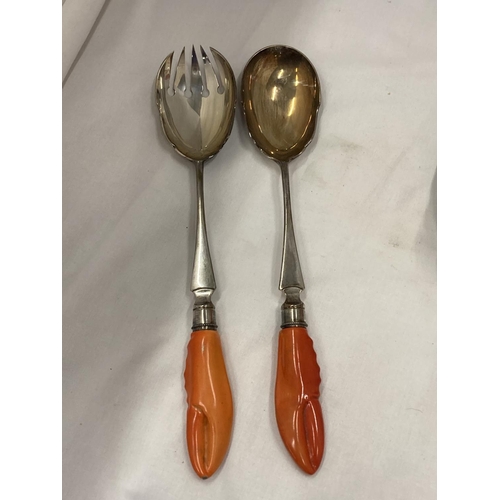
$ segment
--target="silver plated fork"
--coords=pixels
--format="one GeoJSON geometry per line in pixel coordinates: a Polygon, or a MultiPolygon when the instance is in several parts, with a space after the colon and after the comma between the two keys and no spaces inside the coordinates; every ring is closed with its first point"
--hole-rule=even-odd
{"type": "Polygon", "coordinates": [[[215,49],[211,48],[212,60],[201,46],[201,64],[193,45],[190,59],[185,57],[185,48],[181,53],[177,65],[173,65],[174,53],[169,54],[160,66],[156,79],[156,100],[160,116],[160,121],[164,134],[178,153],[195,164],[197,185],[197,215],[196,240],[191,290],[195,296],[191,339],[189,343],[184,376],[188,403],[186,432],[189,455],[193,467],[197,474],[204,479],[210,476],[218,469],[228,449],[232,430],[233,412],[232,397],[216,322],[215,309],[211,299],[216,285],[209,249],[204,209],[203,174],[204,162],[216,155],[228,139],[233,126],[236,102],[236,84],[233,72],[227,60],[215,49]]]}

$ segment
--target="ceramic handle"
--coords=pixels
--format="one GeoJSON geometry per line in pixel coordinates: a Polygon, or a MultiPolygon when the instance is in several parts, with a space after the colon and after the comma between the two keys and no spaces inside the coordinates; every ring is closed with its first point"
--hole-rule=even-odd
{"type": "Polygon", "coordinates": [[[314,474],[320,465],[324,449],[324,426],[321,406],[319,401],[320,369],[317,362],[312,340],[309,336],[305,327],[289,327],[281,330],[279,336],[279,341],[275,398],[275,409],[278,426],[283,442],[296,463],[308,474],[314,474]]]}
{"type": "Polygon", "coordinates": [[[233,416],[233,405],[231,391],[224,361],[220,339],[218,332],[214,330],[197,330],[192,333],[188,348],[185,373],[185,387],[187,394],[188,409],[187,414],[187,443],[190,459],[195,472],[203,479],[210,477],[218,468],[223,460],[229,446],[231,436],[233,416]]]}

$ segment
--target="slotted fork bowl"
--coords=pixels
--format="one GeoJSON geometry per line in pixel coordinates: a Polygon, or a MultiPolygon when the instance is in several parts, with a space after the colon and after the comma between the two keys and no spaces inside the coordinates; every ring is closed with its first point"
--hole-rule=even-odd
{"type": "Polygon", "coordinates": [[[190,59],[186,57],[184,48],[181,53],[177,64],[174,68],[174,53],[169,54],[160,66],[156,79],[156,100],[163,132],[177,152],[194,163],[196,167],[197,193],[197,216],[196,239],[191,291],[194,295],[193,322],[191,338],[189,343],[184,376],[188,403],[186,433],[188,450],[192,465],[197,474],[204,479],[210,477],[219,467],[226,454],[231,436],[233,416],[233,402],[216,322],[215,309],[211,299],[216,285],[209,249],[204,210],[203,178],[204,162],[217,154],[227,140],[233,126],[236,102],[236,84],[233,72],[227,60],[215,49],[211,48],[212,58],[200,46],[201,64],[193,45],[190,59]]]}
{"type": "Polygon", "coordinates": [[[157,101],[162,128],[166,136],[177,152],[193,161],[204,161],[217,154],[229,137],[234,120],[236,100],[236,84],[233,72],[227,60],[216,50],[211,48],[214,64],[209,58],[204,49],[200,45],[201,65],[193,45],[190,62],[185,56],[185,49],[183,49],[176,67],[174,67],[174,53],[168,54],[159,69],[156,81],[157,101]]]}

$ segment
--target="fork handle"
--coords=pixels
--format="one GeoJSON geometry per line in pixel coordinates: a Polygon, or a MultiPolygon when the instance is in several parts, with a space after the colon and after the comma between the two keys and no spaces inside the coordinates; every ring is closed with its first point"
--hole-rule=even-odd
{"type": "Polygon", "coordinates": [[[302,470],[309,474],[314,474],[320,465],[324,449],[324,426],[321,405],[319,401],[320,371],[312,341],[305,327],[288,327],[281,330],[279,336],[277,371],[275,391],[275,407],[277,423],[281,437],[289,453],[302,470]]]}
{"type": "Polygon", "coordinates": [[[187,415],[187,445],[192,466],[199,477],[205,479],[211,476],[220,466],[225,456],[229,446],[231,436],[233,416],[233,404],[231,391],[227,375],[219,333],[215,330],[206,329],[193,331],[189,344],[184,375],[188,406],[187,415]]]}

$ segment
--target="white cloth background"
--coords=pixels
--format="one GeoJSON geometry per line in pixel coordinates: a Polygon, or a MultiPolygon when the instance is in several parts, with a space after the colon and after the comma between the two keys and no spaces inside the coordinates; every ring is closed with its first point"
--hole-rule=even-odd
{"type": "Polygon", "coordinates": [[[63,117],[63,293],[64,499],[69,500],[261,499],[430,500],[436,497],[436,348],[435,344],[436,286],[436,3],[428,0],[287,0],[263,1],[67,0],[63,7],[64,60],[63,117]],[[245,130],[240,109],[229,142],[205,170],[206,208],[211,249],[218,286],[214,301],[235,403],[233,438],[227,459],[216,476],[201,482],[190,468],[185,442],[183,370],[191,319],[192,296],[189,290],[194,238],[194,168],[172,150],[161,132],[154,102],[153,79],[166,53],[192,43],[211,45],[223,53],[232,65],[238,79],[247,60],[261,47],[281,42],[303,51],[317,68],[323,88],[318,133],[306,153],[291,164],[292,197],[299,251],[307,289],[304,295],[309,325],[321,368],[326,447],[323,463],[316,476],[308,477],[295,466],[281,442],[274,419],[273,390],[281,293],[277,290],[282,234],[282,200],[279,169],[254,148],[245,130]]]}

